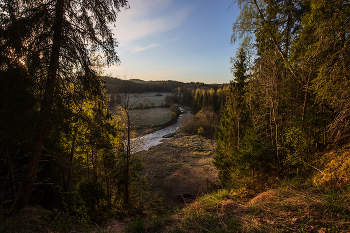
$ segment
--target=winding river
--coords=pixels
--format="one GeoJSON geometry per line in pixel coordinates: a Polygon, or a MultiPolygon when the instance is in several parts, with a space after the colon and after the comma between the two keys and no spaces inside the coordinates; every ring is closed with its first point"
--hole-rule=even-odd
{"type": "MultiPolygon", "coordinates": [[[[179,123],[180,120],[183,115],[180,115],[175,124],[149,134],[144,135],[144,136],[133,139],[131,143],[132,153],[135,153],[140,151],[147,150],[150,148],[155,146],[161,143],[163,143],[159,141],[162,140],[165,135],[175,132],[180,126],[179,123]]],[[[184,109],[180,106],[179,107],[180,109],[183,113],[192,114],[192,112],[184,109]]]]}

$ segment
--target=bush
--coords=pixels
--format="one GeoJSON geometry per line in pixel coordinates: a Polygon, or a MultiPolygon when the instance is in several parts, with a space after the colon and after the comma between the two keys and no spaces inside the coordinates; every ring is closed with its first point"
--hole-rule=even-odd
{"type": "Polygon", "coordinates": [[[197,134],[209,137],[213,137],[215,130],[216,127],[218,123],[218,115],[215,113],[211,111],[199,111],[195,116],[191,115],[185,114],[182,117],[180,121],[180,125],[182,126],[183,131],[189,134],[197,134]]]}
{"type": "Polygon", "coordinates": [[[307,174],[311,168],[308,164],[313,163],[315,155],[310,153],[310,149],[314,143],[313,139],[306,134],[302,128],[298,127],[291,127],[286,129],[285,135],[285,139],[284,148],[280,148],[285,150],[285,157],[283,161],[284,163],[284,167],[290,174],[294,174],[298,175],[307,174]]]}
{"type": "Polygon", "coordinates": [[[179,116],[181,112],[178,106],[179,105],[174,104],[172,106],[171,104],[170,110],[176,114],[178,116],[179,116]]]}

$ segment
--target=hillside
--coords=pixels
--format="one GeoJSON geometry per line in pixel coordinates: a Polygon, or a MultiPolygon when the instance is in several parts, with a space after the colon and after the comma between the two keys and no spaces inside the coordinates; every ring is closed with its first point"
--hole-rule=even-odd
{"type": "Polygon", "coordinates": [[[187,204],[181,209],[170,215],[155,215],[137,219],[126,227],[126,232],[242,232],[317,232],[321,233],[330,232],[350,232],[350,213],[349,209],[350,205],[349,192],[344,190],[339,192],[335,192],[299,182],[295,180],[290,182],[284,183],[278,187],[258,194],[251,194],[246,192],[246,190],[236,191],[222,190],[198,198],[193,203],[187,204]]]}
{"type": "Polygon", "coordinates": [[[78,218],[57,212],[45,210],[39,207],[29,207],[3,224],[0,232],[66,232],[74,229],[79,231],[112,233],[120,232],[210,232],[313,232],[323,233],[330,232],[350,232],[350,192],[346,183],[350,177],[346,166],[349,162],[349,149],[327,153],[328,163],[324,171],[315,173],[312,180],[295,179],[276,182],[275,187],[265,190],[242,187],[238,189],[214,189],[217,179],[217,173],[211,162],[216,147],[211,140],[195,135],[191,136],[178,131],[174,138],[163,140],[163,143],[145,152],[138,154],[145,159],[145,168],[142,173],[149,183],[149,192],[144,194],[144,199],[148,200],[147,208],[141,213],[120,218],[110,215],[106,223],[83,225],[78,218]],[[334,170],[332,180],[327,179],[330,170],[334,170]]]}

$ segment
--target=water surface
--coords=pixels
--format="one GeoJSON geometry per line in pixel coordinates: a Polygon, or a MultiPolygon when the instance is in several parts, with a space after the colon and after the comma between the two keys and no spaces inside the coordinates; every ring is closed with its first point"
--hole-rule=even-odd
{"type": "MultiPolygon", "coordinates": [[[[135,153],[140,151],[147,150],[150,148],[155,146],[161,143],[163,143],[159,141],[162,140],[165,135],[175,132],[180,126],[179,123],[180,120],[183,115],[180,115],[175,124],[149,134],[144,135],[144,136],[133,139],[131,143],[131,148],[132,153],[135,153]]],[[[186,110],[179,106],[180,110],[188,114],[192,114],[192,112],[186,110]]]]}

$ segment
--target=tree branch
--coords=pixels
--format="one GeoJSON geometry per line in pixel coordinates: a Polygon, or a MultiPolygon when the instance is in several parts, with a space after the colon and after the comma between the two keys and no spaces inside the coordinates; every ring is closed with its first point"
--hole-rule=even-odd
{"type": "MultiPolygon", "coordinates": [[[[298,81],[299,82],[303,85],[306,85],[301,81],[303,80],[298,79],[298,78],[295,72],[290,65],[288,65],[287,59],[285,55],[282,51],[282,50],[279,45],[277,41],[270,28],[268,26],[268,31],[272,40],[276,47],[278,51],[285,63],[285,65],[287,65],[287,67],[293,75],[298,81]]],[[[253,0],[253,2],[255,6],[259,13],[260,17],[264,24],[268,24],[268,23],[265,18],[261,10],[258,5],[256,0],[253,0]]]]}

